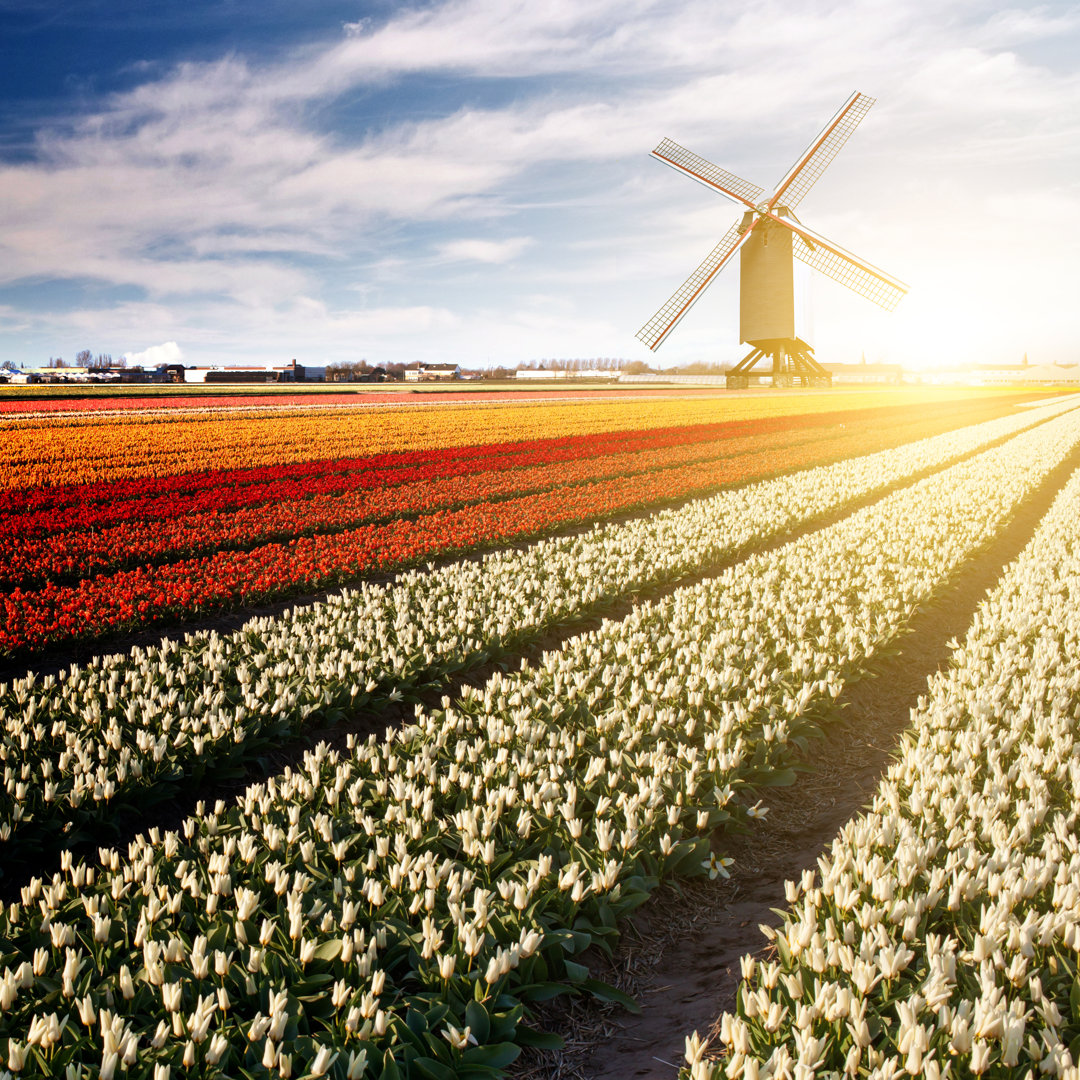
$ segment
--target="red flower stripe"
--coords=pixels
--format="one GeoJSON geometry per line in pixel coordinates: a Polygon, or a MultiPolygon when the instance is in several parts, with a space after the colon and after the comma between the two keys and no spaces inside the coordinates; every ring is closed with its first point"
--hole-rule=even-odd
{"type": "MultiPolygon", "coordinates": [[[[625,431],[451,447],[438,450],[405,451],[266,466],[239,468],[79,484],[0,490],[0,523],[25,536],[32,531],[104,525],[124,518],[126,500],[146,500],[131,516],[148,517],[155,498],[193,496],[190,504],[174,503],[176,513],[243,505],[240,488],[351,473],[425,466],[532,452],[549,453],[559,449],[578,452],[572,456],[717,439],[798,429],[827,427],[872,414],[885,424],[910,415],[956,417],[958,422],[974,423],[984,414],[1001,412],[999,402],[947,402],[886,406],[878,409],[799,414],[651,429],[634,432],[625,431]],[[72,509],[72,516],[37,520],[31,516],[64,507],[72,509]],[[88,516],[91,504],[102,504],[97,517],[88,516]],[[240,501],[215,502],[215,497],[240,501]],[[14,522],[15,515],[23,515],[20,522],[14,522]],[[196,501],[199,494],[208,501],[196,501]]],[[[267,490],[255,498],[270,501],[278,496],[267,490]]]]}
{"type": "MultiPolygon", "coordinates": [[[[616,452],[686,445],[705,441],[737,437],[748,432],[727,430],[728,425],[696,425],[690,428],[567,437],[522,444],[510,443],[332,460],[279,467],[227,471],[114,483],[97,490],[64,492],[57,507],[37,509],[21,514],[10,512],[0,523],[0,536],[27,537],[39,533],[103,527],[126,520],[166,519],[192,513],[230,509],[308,497],[403,484],[418,480],[588,458],[616,452]]],[[[778,423],[770,428],[775,431],[825,426],[778,423]]],[[[100,485],[84,485],[91,490],[100,485]]]]}
{"type": "MultiPolygon", "coordinates": [[[[227,549],[240,549],[275,540],[347,529],[368,522],[413,516],[434,509],[448,508],[612,477],[629,475],[754,451],[758,437],[608,455],[568,461],[560,452],[550,464],[496,471],[494,465],[478,475],[446,476],[336,495],[318,495],[234,511],[198,513],[161,521],[129,521],[94,532],[75,530],[18,540],[8,537],[0,541],[0,587],[37,587],[54,580],[89,576],[142,563],[154,563],[227,549]]],[[[775,436],[775,447],[796,445],[822,436],[816,432],[796,431],[775,436]]]]}

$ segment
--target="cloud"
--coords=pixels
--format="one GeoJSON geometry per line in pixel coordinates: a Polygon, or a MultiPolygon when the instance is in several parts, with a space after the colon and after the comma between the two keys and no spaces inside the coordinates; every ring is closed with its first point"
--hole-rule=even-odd
{"type": "Polygon", "coordinates": [[[462,239],[438,244],[438,253],[444,259],[451,261],[473,261],[490,264],[503,264],[514,259],[532,244],[532,239],[528,237],[513,237],[500,241],[477,239],[462,239]]]}
{"type": "Polygon", "coordinates": [[[141,366],[145,368],[155,367],[162,364],[170,364],[182,362],[183,356],[182,351],[176,341],[171,341],[158,345],[152,346],[140,352],[129,352],[122,354],[122,359],[131,366],[141,366]]]}

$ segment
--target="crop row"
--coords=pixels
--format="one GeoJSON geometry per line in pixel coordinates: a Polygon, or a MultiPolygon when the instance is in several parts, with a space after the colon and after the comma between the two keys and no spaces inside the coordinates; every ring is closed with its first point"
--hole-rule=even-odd
{"type": "Polygon", "coordinates": [[[978,611],[970,630],[913,714],[913,726],[868,812],[846,825],[814,871],[786,887],[790,908],[772,938],[776,958],[762,963],[746,957],[735,1013],[722,1018],[723,1062],[705,1061],[705,1046],[696,1035],[688,1041],[688,1076],[695,1080],[802,1075],[893,1076],[1077,1076],[1080,1029],[1080,841],[1080,538],[1080,472],[1074,474],[1024,552],[978,611]]]}
{"type": "MultiPolygon", "coordinates": [[[[383,407],[322,412],[287,411],[264,417],[245,415],[242,423],[225,411],[201,418],[141,417],[48,419],[1,426],[6,454],[0,472],[0,489],[25,489],[205,471],[209,466],[218,469],[262,467],[291,462],[545,438],[553,435],[581,435],[819,412],[862,409],[887,404],[915,404],[926,399],[926,393],[866,391],[835,398],[827,395],[807,399],[796,395],[733,401],[721,397],[521,403],[513,402],[383,407]]],[[[1014,398],[992,394],[974,401],[1003,409],[1014,398]]],[[[971,399],[971,392],[939,392],[933,400],[971,399]]]]}
{"type": "Polygon", "coordinates": [[[762,428],[766,434],[798,427],[841,423],[844,415],[823,414],[819,425],[817,417],[774,417],[755,423],[739,421],[673,427],[471,445],[454,445],[407,452],[387,452],[357,457],[300,461],[256,468],[223,469],[104,482],[0,492],[0,511],[25,535],[81,526],[97,528],[131,518],[168,518],[179,514],[246,506],[286,498],[351,490],[359,477],[368,487],[456,474],[459,468],[479,470],[498,460],[514,467],[597,456],[617,450],[641,450],[743,436],[762,428]]]}
{"type": "Polygon", "coordinates": [[[354,457],[296,461],[252,468],[220,469],[119,480],[0,491],[1,534],[26,536],[76,527],[98,528],[129,519],[168,518],[181,514],[246,506],[277,499],[350,490],[360,477],[367,487],[456,474],[458,469],[481,469],[500,459],[507,468],[639,450],[829,426],[873,418],[883,427],[920,418],[934,418],[945,429],[1003,414],[999,402],[946,402],[907,406],[890,406],[864,410],[769,417],[636,430],[603,431],[584,435],[436,447],[412,451],[393,451],[354,457]]]}
{"type": "MultiPolygon", "coordinates": [[[[469,551],[544,534],[564,526],[713,491],[722,486],[792,470],[814,459],[835,460],[864,448],[868,440],[901,438],[912,431],[869,433],[856,431],[799,448],[779,446],[750,456],[693,463],[643,475],[621,476],[446,510],[436,510],[411,519],[399,517],[330,534],[302,536],[244,551],[225,550],[156,566],[142,566],[82,580],[70,585],[51,583],[36,589],[16,589],[0,597],[0,652],[30,652],[52,642],[91,638],[162,621],[190,618],[198,613],[331,587],[372,572],[394,570],[438,556],[469,551]]],[[[1029,410],[1016,423],[1024,424],[1040,410],[1029,410]]]]}
{"type": "Polygon", "coordinates": [[[9,1066],[27,1076],[150,1075],[185,1069],[202,1076],[493,1077],[531,1036],[519,1026],[523,1005],[573,986],[614,997],[575,957],[592,944],[610,945],[619,917],[644,900],[660,875],[703,869],[711,829],[763,813],[739,798],[745,784],[782,780],[795,743],[814,731],[813,718],[963,560],[1005,521],[1016,505],[1080,440],[1080,416],[1059,419],[857,512],[841,522],[601,626],[510,678],[499,674],[452,706],[418,714],[413,726],[351,746],[347,757],[320,747],[296,770],[249,789],[236,805],[186,820],[181,832],[138,838],[127,855],[102,850],[100,868],[67,859],[49,885],[36,878],[0,917],[0,1036],[9,1066]]]}
{"type": "MultiPolygon", "coordinates": [[[[732,408],[720,399],[686,400],[675,399],[523,404],[513,403],[398,406],[367,410],[350,409],[314,414],[299,409],[266,416],[245,415],[241,423],[226,410],[201,417],[141,417],[51,419],[4,428],[5,458],[0,475],[0,488],[32,488],[204,471],[209,466],[219,469],[260,467],[299,461],[537,439],[553,435],[579,435],[715,422],[730,418],[732,408]]],[[[771,411],[764,402],[744,418],[799,411],[777,402],[771,411]]]]}
{"type": "MultiPolygon", "coordinates": [[[[160,520],[132,520],[86,532],[83,527],[37,536],[0,536],[0,589],[31,588],[120,569],[292,539],[299,536],[339,532],[367,523],[414,517],[423,513],[615,478],[626,478],[648,472],[661,481],[672,468],[697,464],[712,466],[722,457],[726,475],[753,475],[760,456],[798,448],[808,463],[816,463],[824,455],[835,456],[836,430],[820,429],[663,447],[579,456],[572,451],[554,454],[551,462],[523,467],[518,456],[453,463],[450,467],[389,470],[327,479],[346,490],[322,495],[310,490],[291,497],[287,489],[265,506],[266,492],[241,509],[172,514],[160,520]]],[[[861,431],[866,442],[874,441],[875,430],[869,422],[842,433],[847,444],[861,431]]],[[[889,437],[901,438],[909,429],[889,429],[889,437]]],[[[921,432],[926,424],[915,422],[912,427],[921,432]]]]}
{"type": "Polygon", "coordinates": [[[1051,407],[725,493],[667,512],[424,572],[409,573],[388,585],[368,585],[276,619],[258,618],[230,636],[202,633],[155,648],[114,655],[42,680],[21,680],[0,689],[0,755],[5,771],[0,835],[8,864],[48,836],[76,839],[126,806],[144,805],[211,770],[228,768],[260,752],[267,743],[312,723],[331,723],[349,709],[376,708],[390,696],[532,641],[552,624],[583,618],[627,594],[671,581],[946,462],[1061,411],[1051,407]]]}
{"type": "Polygon", "coordinates": [[[333,393],[324,391],[288,394],[216,394],[203,391],[179,392],[173,390],[147,396],[129,396],[37,397],[20,400],[0,398],[0,417],[39,413],[86,413],[170,410],[303,407],[329,407],[353,404],[358,400],[358,391],[333,393]]]}

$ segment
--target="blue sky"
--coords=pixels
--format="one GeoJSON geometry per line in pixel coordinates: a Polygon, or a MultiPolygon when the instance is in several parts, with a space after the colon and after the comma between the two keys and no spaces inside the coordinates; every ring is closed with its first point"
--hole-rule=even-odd
{"type": "Polygon", "coordinates": [[[617,356],[668,363],[739,358],[736,267],[725,270],[654,357],[633,335],[736,220],[737,207],[648,157],[664,136],[769,189],[853,89],[879,101],[799,209],[803,222],[908,283],[912,291],[891,316],[816,274],[808,276],[807,334],[822,360],[894,360],[928,368],[957,360],[1076,362],[1080,235],[1080,13],[1072,2],[1010,7],[973,0],[719,3],[715,0],[461,0],[415,4],[306,0],[0,0],[0,358],[32,364],[82,349],[155,358],[165,350],[193,363],[453,360],[475,366],[569,356],[617,356]]]}

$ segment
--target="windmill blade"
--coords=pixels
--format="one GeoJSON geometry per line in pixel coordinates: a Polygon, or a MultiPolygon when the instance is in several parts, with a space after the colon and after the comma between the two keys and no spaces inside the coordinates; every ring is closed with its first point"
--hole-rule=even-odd
{"type": "Polygon", "coordinates": [[[751,208],[755,207],[765,190],[717,166],[693,153],[671,140],[665,138],[651,154],[658,159],[738,203],[751,208]]]}
{"type": "Polygon", "coordinates": [[[893,309],[908,290],[904,283],[836,245],[819,234],[788,218],[769,213],[769,218],[786,226],[793,232],[793,255],[808,265],[889,311],[893,309]]]}
{"type": "Polygon", "coordinates": [[[749,237],[759,218],[755,218],[753,223],[740,233],[740,222],[732,226],[713,250],[701,264],[635,336],[654,351],[662,342],[722,268],[749,237]]]}
{"type": "Polygon", "coordinates": [[[855,91],[804,152],[774,190],[769,199],[768,207],[784,206],[791,209],[797,205],[822,174],[875,102],[873,98],[855,91]]]}

